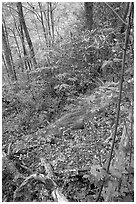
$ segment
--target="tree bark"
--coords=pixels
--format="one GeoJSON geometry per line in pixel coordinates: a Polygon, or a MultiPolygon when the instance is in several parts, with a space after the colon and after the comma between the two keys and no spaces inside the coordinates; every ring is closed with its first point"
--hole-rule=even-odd
{"type": "Polygon", "coordinates": [[[12,69],[14,76],[15,80],[17,80],[16,72],[13,60],[12,53],[10,47],[8,35],[6,24],[4,17],[3,18],[3,23],[5,34],[8,47],[9,51],[9,53],[11,61],[12,69]]]}
{"type": "Polygon", "coordinates": [[[47,35],[46,34],[46,30],[44,25],[43,18],[42,5],[39,1],[38,4],[40,9],[41,19],[41,20],[43,31],[44,36],[47,47],[48,46],[47,35]]]}
{"type": "Polygon", "coordinates": [[[17,5],[18,12],[21,24],[25,33],[26,39],[29,46],[30,51],[30,55],[32,59],[34,67],[36,68],[37,66],[37,62],[36,62],[34,50],[32,42],[27,28],[24,17],[23,13],[22,4],[21,2],[18,2],[17,5]]]}
{"type": "Polygon", "coordinates": [[[25,44],[24,35],[23,28],[22,24],[20,20],[20,18],[19,16],[20,28],[17,30],[19,30],[19,34],[22,45],[24,57],[23,56],[24,60],[22,58],[22,61],[26,69],[27,70],[31,70],[31,65],[29,65],[29,61],[28,60],[29,58],[25,44]]]}
{"type": "Polygon", "coordinates": [[[50,7],[50,19],[51,23],[52,37],[52,46],[54,42],[54,25],[53,12],[52,3],[51,2],[49,3],[50,7]]]}
{"type": "Polygon", "coordinates": [[[2,42],[4,54],[4,58],[8,69],[8,74],[9,74],[12,81],[18,80],[17,79],[15,73],[14,74],[11,58],[11,54],[9,44],[7,41],[7,39],[6,34],[4,29],[4,25],[2,23],[2,42]]]}
{"type": "MultiPolygon", "coordinates": [[[[126,8],[124,8],[125,10],[124,17],[123,15],[123,20],[126,21],[127,16],[129,9],[129,2],[126,2],[126,8]]],[[[126,28],[125,24],[122,24],[120,32],[123,33],[125,32],[125,28],[126,28]]]]}
{"type": "Polygon", "coordinates": [[[93,22],[93,2],[85,2],[84,5],[85,10],[86,22],[86,27],[89,28],[87,29],[91,31],[92,30],[93,22]]]}
{"type": "MultiPolygon", "coordinates": [[[[10,7],[10,11],[11,15],[13,18],[15,28],[13,28],[12,33],[13,31],[14,38],[17,46],[19,59],[20,59],[20,62],[23,61],[22,58],[21,49],[18,42],[17,37],[17,35],[18,34],[20,38],[20,33],[16,22],[15,17],[12,12],[12,10],[10,7]],[[16,35],[16,31],[17,33],[16,35]]],[[[23,73],[24,67],[23,63],[22,62],[21,65],[21,69],[23,73]]]]}
{"type": "Polygon", "coordinates": [[[48,26],[49,40],[49,44],[51,47],[51,31],[50,18],[50,4],[51,3],[47,2],[47,22],[48,26]]]}

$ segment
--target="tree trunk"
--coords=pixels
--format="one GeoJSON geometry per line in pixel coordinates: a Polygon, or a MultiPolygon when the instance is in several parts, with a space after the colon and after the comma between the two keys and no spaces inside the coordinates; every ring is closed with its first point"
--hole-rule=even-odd
{"type": "Polygon", "coordinates": [[[51,47],[51,31],[50,18],[50,5],[48,4],[51,4],[47,2],[47,23],[48,27],[49,39],[49,44],[51,47]]]}
{"type": "Polygon", "coordinates": [[[52,39],[51,36],[51,32],[50,19],[50,12],[49,14],[50,10],[49,12],[50,6],[49,8],[49,4],[47,1],[47,12],[43,11],[44,16],[46,23],[47,37],[48,41],[48,45],[50,48],[52,43],[51,42],[52,39]],[[47,14],[46,15],[46,13],[47,13],[47,14]]]}
{"type": "Polygon", "coordinates": [[[43,14],[42,9],[42,5],[39,1],[38,4],[40,9],[41,19],[41,20],[43,31],[44,36],[47,47],[48,47],[48,44],[46,32],[43,20],[43,14]]]}
{"type": "Polygon", "coordinates": [[[42,47],[41,41],[42,42],[39,32],[41,31],[39,29],[38,31],[38,27],[34,13],[33,14],[33,15],[35,26],[39,40],[41,47],[42,47]]]}
{"type": "Polygon", "coordinates": [[[84,5],[85,10],[86,22],[86,27],[89,28],[87,29],[91,31],[92,30],[93,22],[93,2],[85,2],[84,5]]]}
{"type": "Polygon", "coordinates": [[[34,50],[32,42],[27,28],[24,17],[23,13],[22,4],[21,2],[18,2],[17,5],[18,12],[21,24],[25,33],[26,39],[29,46],[30,51],[30,55],[32,59],[34,67],[36,68],[37,66],[37,62],[36,62],[34,50]]]}
{"type": "Polygon", "coordinates": [[[14,74],[11,58],[11,54],[9,45],[7,41],[6,34],[4,29],[4,25],[2,23],[2,42],[4,54],[4,58],[6,63],[6,66],[8,70],[8,74],[9,74],[12,81],[18,80],[17,79],[15,73],[14,74]]]}
{"type": "MultiPolygon", "coordinates": [[[[25,56],[25,52],[26,54],[25,49],[26,51],[24,40],[23,41],[24,38],[22,29],[21,24],[20,27],[17,25],[15,17],[12,12],[12,10],[10,7],[10,11],[14,21],[14,25],[17,32],[21,41],[22,46],[23,50],[24,58],[25,56]]],[[[20,60],[18,66],[19,64],[19,69],[20,67],[23,73],[25,66],[25,64],[23,62],[23,56],[21,55],[21,51],[19,47],[19,45],[17,45],[19,53],[19,56],[20,60]]],[[[18,44],[17,39],[15,37],[14,35],[14,37],[16,42],[16,44],[18,44]]],[[[19,22],[20,24],[20,19],[19,18],[19,22]]],[[[27,70],[27,67],[26,68],[27,70]]]]}
{"type": "Polygon", "coordinates": [[[50,19],[51,23],[52,37],[52,46],[54,42],[54,23],[53,14],[52,3],[51,2],[49,3],[50,7],[50,19]]]}
{"type": "MultiPolygon", "coordinates": [[[[126,2],[126,8],[124,8],[125,10],[124,17],[123,15],[123,20],[126,21],[127,16],[129,9],[129,2],[126,2]]],[[[120,32],[123,33],[125,32],[126,25],[124,24],[122,24],[120,32]]]]}
{"type": "MultiPolygon", "coordinates": [[[[20,35],[18,27],[16,23],[15,17],[12,12],[12,9],[10,8],[9,7],[11,15],[13,18],[15,28],[13,28],[13,32],[12,30],[14,37],[17,47],[18,51],[18,55],[21,62],[22,60],[22,58],[21,49],[18,42],[17,37],[17,35],[18,34],[20,38],[20,35]],[[16,35],[16,31],[17,33],[16,35]]],[[[23,70],[24,67],[23,62],[21,65],[22,73],[24,69],[23,70]]]]}
{"type": "Polygon", "coordinates": [[[12,70],[14,74],[15,80],[17,80],[16,72],[13,60],[12,53],[10,47],[9,41],[8,34],[5,21],[4,16],[3,19],[3,24],[4,28],[3,26],[5,33],[6,39],[9,51],[10,58],[11,60],[12,70]]]}
{"type": "Polygon", "coordinates": [[[20,20],[20,16],[19,18],[20,26],[19,33],[20,39],[22,44],[24,56],[22,60],[22,61],[24,65],[26,70],[31,70],[31,66],[30,66],[28,61],[29,57],[27,53],[27,50],[25,44],[24,36],[23,27],[20,20]]]}
{"type": "MultiPolygon", "coordinates": [[[[8,78],[9,79],[10,79],[10,75],[9,74],[8,69],[4,55],[4,53],[2,53],[2,59],[4,66],[5,67],[8,78]]],[[[5,74],[3,73],[2,73],[3,75],[5,74]]]]}

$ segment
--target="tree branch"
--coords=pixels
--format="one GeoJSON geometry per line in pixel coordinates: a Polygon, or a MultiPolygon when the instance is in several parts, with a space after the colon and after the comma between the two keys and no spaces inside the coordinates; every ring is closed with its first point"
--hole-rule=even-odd
{"type": "Polygon", "coordinates": [[[123,24],[127,25],[127,24],[120,16],[107,2],[103,2],[113,11],[114,14],[118,16],[118,17],[122,22],[123,24]]]}

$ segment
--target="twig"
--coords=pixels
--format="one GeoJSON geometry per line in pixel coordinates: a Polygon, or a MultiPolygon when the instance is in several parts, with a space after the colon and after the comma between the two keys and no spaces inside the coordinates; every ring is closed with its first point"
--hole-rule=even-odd
{"type": "Polygon", "coordinates": [[[113,11],[114,14],[118,16],[118,17],[122,22],[123,24],[127,25],[127,24],[120,16],[107,2],[103,2],[113,11]]]}

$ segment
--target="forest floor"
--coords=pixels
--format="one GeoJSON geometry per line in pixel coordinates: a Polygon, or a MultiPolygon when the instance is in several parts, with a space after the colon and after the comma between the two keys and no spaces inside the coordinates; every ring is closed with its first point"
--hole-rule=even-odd
{"type": "MultiPolygon", "coordinates": [[[[26,134],[24,130],[25,124],[20,123],[20,127],[18,124],[20,113],[16,114],[16,109],[9,104],[5,105],[3,112],[3,150],[5,153],[3,157],[3,201],[13,202],[14,201],[30,201],[45,202],[54,200],[51,192],[50,184],[46,189],[44,183],[34,177],[33,176],[31,181],[27,182],[20,187],[25,179],[36,173],[36,175],[43,174],[45,177],[51,171],[45,170],[45,164],[41,167],[41,161],[43,157],[52,169],[53,174],[50,178],[55,184],[60,191],[69,201],[78,202],[94,202],[97,198],[99,189],[101,185],[103,177],[105,176],[104,168],[108,160],[112,143],[112,137],[115,125],[117,96],[115,93],[110,99],[106,97],[109,96],[109,85],[105,85],[98,88],[91,96],[83,95],[81,100],[77,99],[79,106],[72,104],[75,108],[70,111],[65,111],[65,113],[53,122],[44,127],[40,127],[36,130],[32,130],[34,126],[30,127],[26,134]],[[82,105],[83,99],[84,100],[89,101],[88,105],[82,105]],[[103,90],[106,90],[105,93],[106,98],[104,98],[103,90]]],[[[123,190],[117,193],[115,189],[115,194],[111,200],[120,202],[128,200],[133,202],[133,191],[132,186],[133,184],[132,177],[129,182],[124,179],[123,190]]],[[[128,112],[125,112],[122,108],[121,112],[120,119],[115,146],[114,157],[119,146],[122,135],[122,131],[124,126],[124,119],[128,116],[128,112]]],[[[115,83],[110,90],[112,93],[114,88],[118,89],[118,84],[115,83]]],[[[103,192],[102,196],[100,198],[102,202],[107,194],[103,192]]],[[[33,114],[32,123],[35,124],[34,120],[35,116],[33,114]]],[[[127,161],[129,156],[127,156],[125,161],[127,161]]],[[[121,178],[125,176],[122,173],[121,178]]]]}

